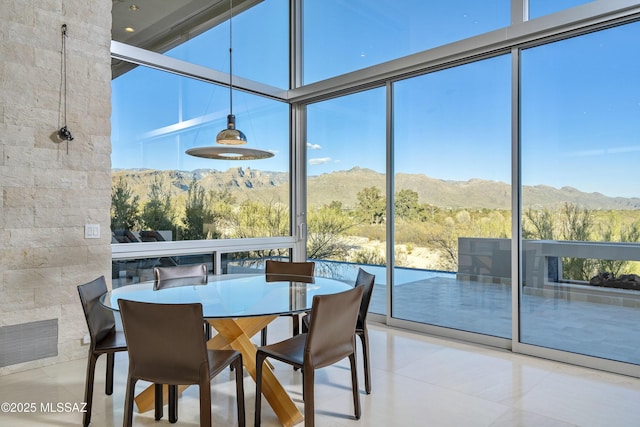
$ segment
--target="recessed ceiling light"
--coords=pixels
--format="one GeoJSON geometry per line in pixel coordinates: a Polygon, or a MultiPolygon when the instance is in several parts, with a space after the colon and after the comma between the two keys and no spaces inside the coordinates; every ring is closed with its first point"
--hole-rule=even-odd
{"type": "Polygon", "coordinates": [[[125,27],[125,32],[131,33],[135,32],[135,29],[131,27],[125,27]]]}

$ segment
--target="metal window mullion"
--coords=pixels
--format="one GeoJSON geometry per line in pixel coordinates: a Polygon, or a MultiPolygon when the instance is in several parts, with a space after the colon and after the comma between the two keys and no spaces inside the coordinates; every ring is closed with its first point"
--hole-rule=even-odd
{"type": "Polygon", "coordinates": [[[387,214],[387,237],[386,254],[387,258],[386,281],[387,284],[386,289],[386,321],[388,325],[392,317],[392,289],[394,281],[393,274],[395,265],[394,252],[395,237],[394,218],[394,146],[393,130],[394,128],[393,113],[393,83],[387,81],[386,88],[386,174],[386,190],[387,194],[386,198],[387,202],[386,210],[387,214]]]}
{"type": "Polygon", "coordinates": [[[512,311],[512,348],[513,352],[518,347],[519,339],[520,311],[522,272],[522,258],[521,249],[522,245],[521,218],[522,201],[521,184],[520,105],[520,49],[514,47],[511,54],[511,74],[512,78],[511,93],[511,133],[512,167],[512,209],[511,267],[512,311]]]}

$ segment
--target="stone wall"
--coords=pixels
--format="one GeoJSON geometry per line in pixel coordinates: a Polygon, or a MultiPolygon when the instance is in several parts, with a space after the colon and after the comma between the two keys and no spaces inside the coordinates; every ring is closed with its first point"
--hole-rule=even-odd
{"type": "Polygon", "coordinates": [[[0,345],[5,351],[8,346],[28,347],[30,340],[26,335],[16,342],[15,336],[1,331],[16,331],[29,322],[51,320],[43,325],[57,324],[57,355],[21,363],[12,363],[0,368],[0,375],[87,356],[87,347],[81,344],[82,337],[87,333],[76,286],[104,274],[109,283],[111,257],[109,223],[111,179],[110,152],[110,81],[111,1],[53,0],[3,0],[0,4],[0,182],[0,338],[15,337],[0,345]],[[75,139],[68,143],[53,140],[52,135],[62,126],[61,109],[61,26],[67,24],[67,124],[75,139]],[[101,238],[84,239],[84,224],[100,224],[101,238]]]}

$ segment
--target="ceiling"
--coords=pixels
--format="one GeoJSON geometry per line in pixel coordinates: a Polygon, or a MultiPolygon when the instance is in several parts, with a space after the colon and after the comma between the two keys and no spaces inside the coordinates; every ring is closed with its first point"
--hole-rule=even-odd
{"type": "MultiPolygon", "coordinates": [[[[194,37],[218,24],[227,20],[230,4],[229,0],[112,0],[112,40],[160,53],[164,52],[194,37]]],[[[263,0],[233,0],[234,16],[263,0]]],[[[112,69],[114,79],[135,66],[121,61],[112,60],[112,69]]]]}

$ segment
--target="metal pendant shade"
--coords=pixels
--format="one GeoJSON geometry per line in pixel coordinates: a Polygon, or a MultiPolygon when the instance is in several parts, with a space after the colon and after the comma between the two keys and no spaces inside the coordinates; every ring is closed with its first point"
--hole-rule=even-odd
{"type": "Polygon", "coordinates": [[[247,139],[244,133],[236,128],[235,116],[233,113],[233,85],[232,81],[233,77],[232,66],[232,28],[233,6],[232,0],[230,0],[229,37],[230,42],[229,53],[229,90],[230,112],[227,118],[227,128],[219,132],[216,137],[216,143],[224,146],[213,146],[194,148],[186,150],[186,154],[197,157],[222,160],[251,160],[268,158],[274,156],[273,152],[254,149],[239,147],[239,145],[247,144],[247,139]]]}
{"type": "Polygon", "coordinates": [[[216,142],[219,144],[230,145],[239,145],[247,143],[247,138],[243,132],[235,128],[235,116],[231,114],[227,115],[227,128],[219,132],[216,138],[216,142]]]}

